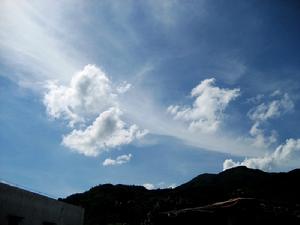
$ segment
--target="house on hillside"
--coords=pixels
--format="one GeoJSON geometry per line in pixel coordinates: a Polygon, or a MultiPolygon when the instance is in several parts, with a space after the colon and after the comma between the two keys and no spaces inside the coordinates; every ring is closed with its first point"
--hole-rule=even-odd
{"type": "Polygon", "coordinates": [[[0,182],[0,225],[83,225],[84,213],[84,209],[80,207],[65,203],[42,195],[28,191],[12,186],[0,182]]]}

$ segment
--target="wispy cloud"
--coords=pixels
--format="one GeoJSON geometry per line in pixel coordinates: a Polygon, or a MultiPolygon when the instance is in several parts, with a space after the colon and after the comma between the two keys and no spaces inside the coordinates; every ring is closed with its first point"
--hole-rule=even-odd
{"type": "Polygon", "coordinates": [[[6,63],[14,69],[20,75],[11,76],[8,78],[14,79],[20,82],[34,83],[40,81],[51,78],[59,78],[62,80],[72,74],[85,64],[84,59],[79,54],[75,48],[68,44],[71,39],[70,34],[62,22],[65,18],[61,17],[61,8],[64,8],[62,3],[54,3],[51,1],[43,1],[43,5],[35,1],[30,2],[26,1],[11,1],[5,0],[0,2],[0,48],[2,63],[6,63]]]}

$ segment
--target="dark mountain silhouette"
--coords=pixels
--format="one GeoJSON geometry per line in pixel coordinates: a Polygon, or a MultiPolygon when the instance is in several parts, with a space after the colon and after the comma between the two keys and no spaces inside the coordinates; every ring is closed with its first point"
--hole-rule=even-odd
{"type": "Polygon", "coordinates": [[[166,225],[221,224],[264,224],[268,223],[273,224],[300,224],[300,169],[294,170],[287,173],[268,173],[258,170],[250,169],[246,167],[236,167],[217,174],[203,174],[196,177],[190,181],[174,189],[168,189],[148,190],[140,186],[116,185],[107,184],[94,187],[88,191],[80,194],[75,194],[60,200],[73,204],[82,206],[85,210],[85,225],[107,224],[150,225],[166,225]]]}

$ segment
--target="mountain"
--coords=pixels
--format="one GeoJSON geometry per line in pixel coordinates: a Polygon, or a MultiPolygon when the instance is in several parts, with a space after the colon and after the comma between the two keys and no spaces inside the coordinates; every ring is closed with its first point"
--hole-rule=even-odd
{"type": "Polygon", "coordinates": [[[140,186],[116,185],[107,184],[95,186],[85,193],[75,194],[60,200],[73,204],[82,206],[85,210],[85,225],[107,224],[150,225],[169,225],[216,224],[261,224],[265,223],[278,224],[282,224],[285,220],[285,224],[300,224],[300,185],[298,181],[300,180],[300,169],[294,170],[287,173],[269,173],[240,166],[230,169],[217,174],[203,174],[196,177],[190,181],[174,189],[168,189],[148,190],[140,186]]]}
{"type": "Polygon", "coordinates": [[[209,203],[213,201],[221,201],[237,197],[251,197],[271,200],[276,201],[292,203],[300,202],[300,183],[296,181],[300,178],[300,168],[286,173],[269,173],[258,170],[252,169],[243,166],[239,166],[222,172],[218,174],[202,174],[175,189],[182,195],[183,194],[197,199],[195,201],[202,199],[205,203],[209,203]]]}

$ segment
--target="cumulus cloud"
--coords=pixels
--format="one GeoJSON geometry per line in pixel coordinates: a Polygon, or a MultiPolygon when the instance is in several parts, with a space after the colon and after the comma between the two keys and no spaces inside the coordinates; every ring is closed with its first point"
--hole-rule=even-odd
{"type": "Polygon", "coordinates": [[[271,94],[272,101],[266,103],[262,103],[257,106],[253,107],[248,113],[249,118],[254,122],[249,132],[253,138],[253,142],[254,146],[261,147],[268,147],[273,144],[277,142],[277,132],[274,130],[271,131],[270,134],[265,134],[267,133],[262,127],[265,122],[271,119],[277,118],[284,114],[293,110],[294,104],[287,93],[283,94],[277,90],[271,94]]]}
{"type": "Polygon", "coordinates": [[[240,89],[230,89],[220,88],[215,86],[215,79],[211,78],[202,81],[199,85],[192,89],[191,94],[192,97],[196,98],[192,106],[187,106],[183,107],[178,105],[172,105],[168,107],[167,112],[173,115],[174,119],[188,122],[190,130],[199,130],[206,133],[214,132],[218,129],[220,124],[222,120],[223,114],[229,103],[233,100],[238,97],[240,93],[240,89]]]}
{"type": "MultiPolygon", "coordinates": [[[[86,65],[83,70],[74,75],[70,82],[69,86],[59,85],[52,82],[47,86],[48,90],[44,97],[44,103],[50,116],[55,119],[65,119],[73,129],[71,132],[63,137],[62,143],[73,150],[87,156],[96,156],[106,150],[130,143],[134,140],[142,137],[146,132],[139,129],[137,125],[128,125],[121,117],[123,114],[118,103],[118,90],[114,89],[110,80],[102,70],[93,65],[86,65]],[[79,128],[74,128],[76,124],[79,128]]],[[[127,83],[123,88],[123,92],[131,86],[127,83]]]]}
{"type": "Polygon", "coordinates": [[[111,82],[104,72],[99,68],[93,65],[86,65],[84,69],[73,76],[70,82],[69,86],[59,85],[54,82],[49,82],[47,87],[48,91],[44,97],[44,104],[46,105],[48,114],[54,118],[63,118],[69,121],[70,125],[72,126],[77,123],[84,123],[87,118],[94,116],[104,111],[108,108],[117,105],[116,95],[112,87],[111,82]]]}
{"type": "Polygon", "coordinates": [[[79,130],[75,129],[69,134],[63,137],[63,144],[68,147],[78,152],[87,156],[96,156],[103,151],[112,148],[122,145],[131,143],[135,139],[140,138],[145,135],[145,131],[140,131],[137,125],[132,125],[128,127],[125,122],[120,119],[121,113],[117,108],[110,108],[109,110],[105,111],[98,116],[95,120],[92,125],[83,130],[79,130]]]}
{"type": "Polygon", "coordinates": [[[154,184],[148,183],[143,184],[144,187],[149,190],[152,190],[156,188],[154,184]]]}
{"type": "Polygon", "coordinates": [[[124,164],[130,161],[132,157],[132,154],[127,154],[129,155],[123,155],[119,156],[115,159],[108,158],[106,159],[105,160],[102,164],[104,166],[111,166],[124,164]]]}
{"type": "MultiPolygon", "coordinates": [[[[253,122],[253,123],[249,132],[251,136],[251,142],[255,147],[264,148],[269,148],[277,142],[278,133],[274,130],[269,131],[264,128],[268,121],[275,119],[289,112],[293,111],[294,107],[294,104],[289,95],[278,90],[267,96],[258,95],[255,99],[248,102],[259,104],[248,111],[248,116],[253,122]],[[267,99],[268,100],[262,103],[263,99],[267,99]]],[[[231,159],[224,160],[223,169],[225,170],[234,167],[243,165],[251,168],[255,168],[267,171],[284,169],[287,168],[291,168],[300,166],[299,162],[300,156],[300,139],[287,139],[285,143],[277,147],[273,153],[269,153],[262,157],[255,157],[247,158],[241,162],[237,162],[231,159]]]]}
{"type": "Polygon", "coordinates": [[[289,139],[283,144],[278,146],[274,152],[270,154],[266,155],[262,157],[248,158],[241,162],[236,162],[231,159],[225,160],[223,164],[223,170],[242,165],[251,168],[259,169],[267,171],[282,169],[286,168],[287,169],[300,166],[300,139],[289,139]]]}

